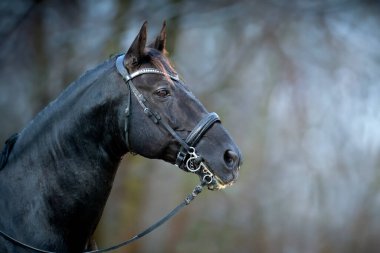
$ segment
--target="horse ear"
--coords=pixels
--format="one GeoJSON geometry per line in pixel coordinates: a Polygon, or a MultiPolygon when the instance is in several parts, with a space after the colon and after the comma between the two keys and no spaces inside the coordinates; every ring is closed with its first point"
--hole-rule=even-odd
{"type": "Polygon", "coordinates": [[[124,59],[124,65],[127,67],[133,67],[139,64],[144,56],[144,50],[146,45],[147,35],[147,21],[145,21],[140,30],[138,34],[127,52],[126,56],[124,59]]]}
{"type": "Polygon", "coordinates": [[[155,41],[151,43],[150,47],[154,48],[163,53],[164,51],[165,53],[166,45],[166,21],[164,20],[160,34],[156,37],[155,41]]]}

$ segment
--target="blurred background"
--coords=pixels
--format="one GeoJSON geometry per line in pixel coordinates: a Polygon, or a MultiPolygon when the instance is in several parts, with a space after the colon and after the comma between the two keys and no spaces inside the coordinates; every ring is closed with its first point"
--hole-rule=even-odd
{"type": "MultiPolygon", "coordinates": [[[[12,133],[20,131],[42,108],[85,71],[94,67],[114,54],[126,51],[145,20],[149,21],[149,36],[152,40],[159,31],[165,18],[168,24],[168,50],[177,70],[184,78],[191,89],[210,111],[216,111],[240,147],[245,158],[238,182],[232,187],[220,192],[205,191],[186,209],[152,234],[117,252],[207,252],[309,253],[356,252],[380,252],[380,127],[380,1],[331,0],[205,1],[166,0],[105,1],[95,0],[68,1],[50,0],[2,0],[0,6],[0,143],[4,142],[12,133]]],[[[126,155],[117,174],[113,189],[96,233],[97,244],[101,248],[119,242],[137,233],[165,214],[181,201],[199,180],[195,176],[187,174],[168,164],[135,156],[126,155]]]]}

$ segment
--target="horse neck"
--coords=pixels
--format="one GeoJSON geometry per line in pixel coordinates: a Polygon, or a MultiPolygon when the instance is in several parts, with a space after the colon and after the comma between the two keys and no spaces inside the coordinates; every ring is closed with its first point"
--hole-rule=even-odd
{"type": "Polygon", "coordinates": [[[71,236],[80,238],[93,231],[99,219],[112,185],[113,179],[122,155],[126,152],[120,119],[121,109],[120,105],[125,95],[120,87],[123,83],[113,68],[112,60],[96,71],[98,73],[88,73],[72,85],[53,102],[42,111],[36,117],[20,134],[9,160],[9,170],[24,176],[29,173],[28,191],[35,184],[37,195],[43,189],[41,193],[43,201],[41,208],[46,208],[50,220],[57,224],[51,224],[69,232],[71,236]]]}
{"type": "MultiPolygon", "coordinates": [[[[87,73],[68,87],[56,100],[52,102],[34,118],[21,133],[14,152],[20,151],[23,155],[27,155],[31,149],[37,149],[39,158],[47,156],[54,161],[61,160],[66,157],[72,159],[96,159],[100,156],[107,156],[113,160],[120,160],[120,157],[126,152],[121,125],[119,121],[119,115],[122,108],[118,106],[122,101],[125,96],[120,88],[120,83],[115,77],[116,73],[112,70],[113,64],[112,60],[102,65],[94,70],[87,73]]],[[[36,150],[33,150],[35,156],[36,150]]]]}

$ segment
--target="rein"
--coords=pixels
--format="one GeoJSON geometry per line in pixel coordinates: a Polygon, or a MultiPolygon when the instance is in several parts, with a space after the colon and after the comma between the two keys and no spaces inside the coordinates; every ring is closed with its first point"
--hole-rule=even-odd
{"type": "MultiPolygon", "coordinates": [[[[129,94],[127,99],[127,107],[125,110],[125,139],[129,150],[130,147],[129,138],[129,121],[131,102],[131,93],[135,96],[144,112],[155,124],[160,125],[170,133],[180,144],[180,148],[176,160],[175,165],[184,170],[196,174],[200,177],[201,183],[195,187],[193,191],[176,207],[166,215],[149,227],[133,237],[123,242],[105,249],[82,252],[85,253],[102,253],[112,251],[125,246],[139,239],[152,232],[171,218],[183,208],[191,203],[202,190],[205,185],[210,189],[214,189],[218,184],[218,179],[210,170],[207,166],[204,159],[196,152],[195,146],[215,122],[220,122],[219,116],[215,113],[209,113],[198,123],[184,141],[169,124],[164,121],[157,112],[152,111],[149,107],[149,103],[145,97],[138,90],[133,83],[131,79],[144,74],[153,74],[166,75],[165,73],[153,68],[146,68],[140,69],[133,73],[129,74],[123,63],[124,59],[124,55],[120,55],[116,61],[116,67],[119,73],[123,78],[129,90],[129,94]]],[[[14,238],[0,230],[0,236],[18,246],[41,253],[57,253],[37,248],[22,242],[14,238]]],[[[172,80],[179,82],[178,76],[169,75],[172,80]]]]}
{"type": "MultiPolygon", "coordinates": [[[[152,232],[163,224],[175,215],[182,209],[191,203],[195,198],[195,197],[201,193],[205,182],[200,183],[202,184],[196,186],[192,192],[177,206],[171,211],[149,227],[144,230],[138,234],[123,242],[113,246],[104,249],[82,252],[85,253],[100,253],[109,252],[120,248],[126,246],[131,243],[139,239],[152,232]]],[[[21,247],[41,253],[58,253],[56,252],[48,251],[37,248],[22,242],[12,237],[0,230],[0,235],[5,239],[21,247]]]]}

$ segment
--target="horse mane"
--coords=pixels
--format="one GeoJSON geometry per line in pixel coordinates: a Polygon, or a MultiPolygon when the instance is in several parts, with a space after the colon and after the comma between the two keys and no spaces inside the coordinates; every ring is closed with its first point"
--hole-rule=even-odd
{"type": "Polygon", "coordinates": [[[9,138],[6,141],[3,149],[0,155],[0,170],[2,170],[5,166],[8,160],[8,158],[13,148],[13,147],[17,140],[19,136],[19,134],[17,133],[15,134],[14,134],[9,138]]]}
{"type": "MultiPolygon", "coordinates": [[[[60,95],[60,96],[49,104],[45,109],[50,108],[57,103],[60,97],[63,97],[74,91],[76,86],[81,85],[82,87],[86,87],[97,81],[100,76],[103,76],[98,73],[103,73],[111,69],[114,61],[115,55],[102,64],[97,66],[91,70],[87,71],[83,74],[75,81],[70,84],[60,95]]],[[[168,80],[171,80],[168,74],[175,75],[177,74],[173,67],[169,60],[166,56],[166,53],[162,53],[157,50],[153,48],[147,48],[147,55],[151,63],[158,69],[163,72],[168,80]]],[[[6,166],[9,156],[20,134],[16,133],[7,139],[4,145],[3,149],[0,154],[0,171],[6,166]]],[[[36,116],[35,118],[42,117],[41,113],[36,116]]]]}
{"type": "Polygon", "coordinates": [[[51,120],[51,114],[63,103],[74,93],[83,91],[103,77],[105,73],[112,70],[116,56],[115,56],[85,72],[76,80],[72,82],[53,100],[42,109],[20,132],[20,133],[12,135],[5,143],[3,149],[0,154],[0,171],[6,166],[9,156],[11,153],[17,140],[19,139],[23,145],[29,146],[34,140],[34,134],[36,134],[36,131],[44,131],[40,126],[47,123],[45,122],[51,120]]]}

